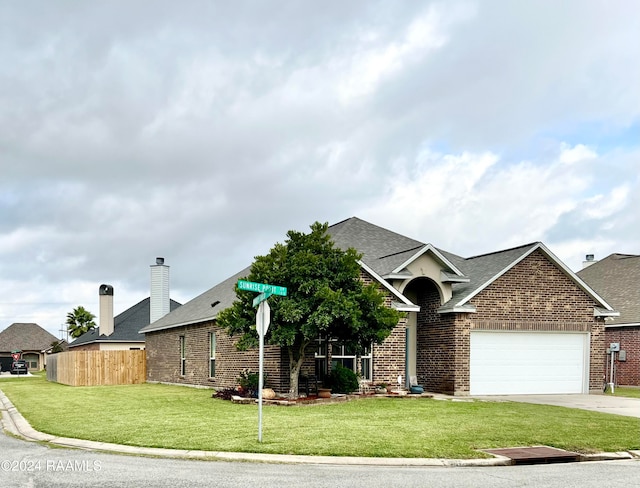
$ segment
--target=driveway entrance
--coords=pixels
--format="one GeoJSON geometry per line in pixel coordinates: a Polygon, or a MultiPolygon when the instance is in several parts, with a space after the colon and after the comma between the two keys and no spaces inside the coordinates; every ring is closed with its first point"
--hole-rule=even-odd
{"type": "Polygon", "coordinates": [[[593,394],[589,395],[583,394],[568,394],[566,395],[511,395],[489,396],[475,396],[471,398],[492,401],[508,401],[549,405],[560,406],[601,412],[640,418],[640,399],[593,394]]]}

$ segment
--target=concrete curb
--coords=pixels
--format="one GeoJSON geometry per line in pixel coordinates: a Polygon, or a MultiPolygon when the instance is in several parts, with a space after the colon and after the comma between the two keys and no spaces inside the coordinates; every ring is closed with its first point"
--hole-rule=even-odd
{"type": "MultiPolygon", "coordinates": [[[[2,414],[2,426],[5,431],[29,441],[44,442],[62,447],[144,456],[206,460],[235,461],[244,461],[287,464],[361,465],[376,466],[420,466],[463,467],[508,466],[514,464],[510,458],[496,455],[489,459],[446,459],[424,458],[387,458],[314,456],[270,454],[258,453],[226,452],[139,447],[55,436],[35,431],[0,389],[0,410],[2,414]]],[[[631,451],[627,453],[603,453],[581,456],[581,460],[614,460],[640,458],[640,451],[631,451]]]]}

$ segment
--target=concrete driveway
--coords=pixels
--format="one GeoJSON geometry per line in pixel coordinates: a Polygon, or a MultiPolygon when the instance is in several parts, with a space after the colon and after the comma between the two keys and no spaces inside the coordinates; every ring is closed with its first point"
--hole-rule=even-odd
{"type": "Polygon", "coordinates": [[[569,394],[561,395],[518,395],[496,396],[477,396],[472,398],[491,401],[508,401],[550,405],[589,410],[601,412],[640,418],[640,399],[594,394],[590,395],[580,394],[569,394]]]}

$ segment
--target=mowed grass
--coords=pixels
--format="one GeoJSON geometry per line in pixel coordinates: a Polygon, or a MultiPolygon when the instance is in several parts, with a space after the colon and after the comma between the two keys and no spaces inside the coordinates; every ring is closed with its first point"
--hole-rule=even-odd
{"type": "Polygon", "coordinates": [[[256,405],[239,405],[211,398],[212,390],[153,384],[94,387],[72,387],[48,382],[43,378],[23,378],[0,382],[0,387],[35,429],[54,435],[130,445],[200,450],[343,456],[465,458],[485,457],[476,449],[537,445],[546,445],[582,452],[615,451],[640,448],[640,419],[558,407],[506,402],[448,401],[425,399],[372,398],[327,405],[283,407],[265,405],[263,409],[263,443],[257,443],[258,409],[256,405]]]}
{"type": "MultiPolygon", "coordinates": [[[[640,398],[640,388],[626,387],[617,387],[614,388],[614,392],[613,396],[618,396],[636,398],[640,398]]],[[[606,394],[611,395],[610,391],[606,394]]]]}

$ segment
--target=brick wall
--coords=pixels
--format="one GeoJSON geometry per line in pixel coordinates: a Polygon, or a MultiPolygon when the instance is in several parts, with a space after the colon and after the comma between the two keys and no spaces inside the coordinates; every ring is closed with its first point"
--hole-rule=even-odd
{"type": "Polygon", "coordinates": [[[435,284],[430,279],[421,279],[414,284],[416,296],[416,304],[420,306],[420,310],[417,314],[417,342],[416,369],[418,383],[424,386],[427,391],[452,394],[455,390],[456,374],[456,358],[458,354],[454,315],[442,315],[437,313],[437,309],[441,306],[441,300],[439,292],[435,284]]]}
{"type": "MultiPolygon", "coordinates": [[[[389,385],[397,385],[397,378],[401,374],[403,386],[405,384],[406,362],[406,317],[401,317],[397,325],[392,330],[389,336],[380,344],[374,344],[372,350],[372,379],[373,383],[385,383],[389,385]]],[[[366,284],[378,283],[375,279],[362,269],[360,279],[366,284]]],[[[388,290],[378,287],[385,295],[385,306],[391,307],[394,298],[388,290]]]]}
{"type": "MultiPolygon", "coordinates": [[[[146,333],[147,365],[147,380],[151,381],[205,386],[216,388],[234,387],[237,383],[237,379],[243,369],[248,368],[257,372],[259,368],[257,348],[246,351],[238,351],[236,347],[237,339],[232,337],[210,322],[146,333]],[[210,354],[209,349],[209,332],[216,333],[216,353],[215,376],[209,377],[210,354]],[[185,375],[180,375],[180,336],[185,336],[185,354],[186,358],[185,375]]],[[[280,348],[265,345],[264,362],[264,370],[267,376],[267,385],[278,391],[282,390],[282,361],[280,348]]]]}
{"type": "MultiPolygon", "coordinates": [[[[604,321],[593,316],[595,302],[570,279],[544,256],[540,251],[536,251],[515,266],[471,300],[477,311],[475,314],[468,314],[461,326],[461,331],[468,329],[499,330],[558,331],[589,332],[591,340],[589,386],[590,390],[601,390],[604,376],[604,321]]],[[[468,388],[462,393],[468,393],[468,388]]]]}
{"type": "Polygon", "coordinates": [[[640,386],[640,326],[634,326],[632,327],[610,327],[605,330],[605,347],[608,348],[610,343],[620,343],[620,349],[626,351],[626,361],[619,361],[617,352],[615,358],[615,384],[623,386],[640,386]]]}

